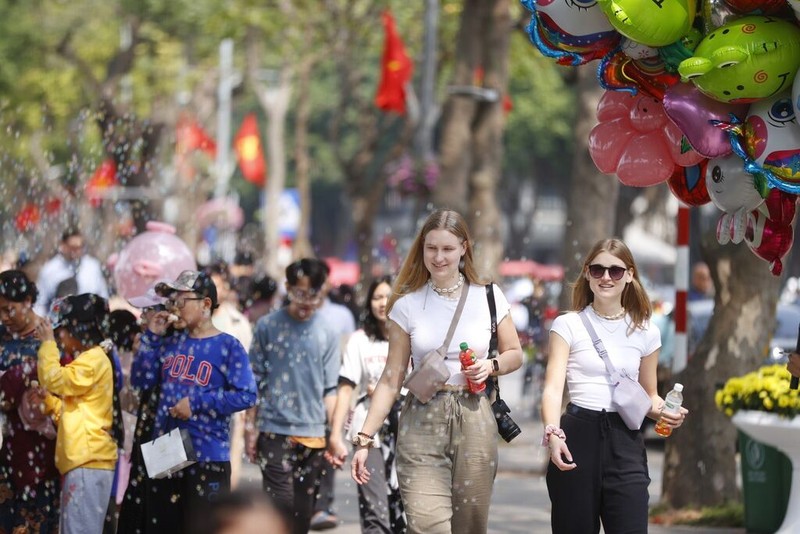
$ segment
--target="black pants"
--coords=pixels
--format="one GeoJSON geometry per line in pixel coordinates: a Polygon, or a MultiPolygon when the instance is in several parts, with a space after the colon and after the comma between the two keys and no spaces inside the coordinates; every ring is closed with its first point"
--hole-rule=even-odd
{"type": "Polygon", "coordinates": [[[289,436],[261,433],[258,438],[257,445],[258,460],[262,473],[264,490],[273,500],[278,507],[292,519],[292,534],[304,534],[308,532],[311,518],[319,490],[321,474],[324,466],[324,449],[311,449],[293,441],[289,436]]]}
{"type": "Polygon", "coordinates": [[[193,521],[194,511],[205,506],[219,495],[230,491],[230,462],[200,462],[189,466],[166,478],[149,480],[147,511],[149,515],[145,528],[146,533],[187,534],[198,531],[193,521]]]}
{"type": "Polygon", "coordinates": [[[314,513],[322,511],[333,513],[335,472],[332,466],[328,464],[323,467],[320,479],[320,484],[318,498],[315,504],[314,513]]]}
{"type": "Polygon", "coordinates": [[[546,480],[552,507],[551,526],[554,534],[595,534],[599,532],[601,520],[605,532],[617,534],[638,534],[647,532],[648,526],[649,477],[645,447],[642,432],[629,430],[617,414],[604,411],[594,411],[581,408],[570,403],[561,419],[561,426],[566,435],[567,443],[577,467],[569,471],[561,471],[551,462],[548,466],[546,480]]]}

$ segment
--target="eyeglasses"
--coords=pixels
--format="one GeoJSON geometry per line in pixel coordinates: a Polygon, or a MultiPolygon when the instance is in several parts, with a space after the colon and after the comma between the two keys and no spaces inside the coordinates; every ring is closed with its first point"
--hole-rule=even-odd
{"type": "Polygon", "coordinates": [[[590,264],[588,268],[589,273],[593,278],[598,279],[602,278],[605,272],[608,271],[609,276],[612,280],[617,281],[621,279],[627,271],[627,267],[617,266],[606,266],[599,264],[590,264]]]}
{"type": "Polygon", "coordinates": [[[295,302],[300,302],[310,304],[319,304],[322,300],[322,295],[317,292],[307,292],[302,290],[294,289],[288,291],[288,297],[290,301],[295,302]]]}
{"type": "Polygon", "coordinates": [[[180,309],[184,308],[187,301],[198,301],[203,300],[207,297],[180,297],[176,298],[170,298],[166,300],[166,305],[180,309]]]}

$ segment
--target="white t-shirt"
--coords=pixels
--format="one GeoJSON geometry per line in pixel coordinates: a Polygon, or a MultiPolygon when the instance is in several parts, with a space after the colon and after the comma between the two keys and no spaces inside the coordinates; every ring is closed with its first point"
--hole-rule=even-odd
{"type": "MultiPolygon", "coordinates": [[[[412,360],[416,366],[428,352],[438,349],[444,341],[458,303],[458,299],[450,299],[439,295],[426,284],[419,289],[398,299],[392,308],[388,317],[410,336],[412,360]]],[[[487,357],[491,335],[491,322],[485,286],[471,284],[463,311],[448,348],[445,363],[451,374],[446,384],[455,385],[466,385],[466,380],[462,372],[459,357],[461,342],[466,342],[480,360],[487,357]]],[[[498,325],[509,313],[510,307],[503,293],[497,285],[493,283],[498,325]]]]}
{"type": "Polygon", "coordinates": [[[95,258],[87,254],[82,256],[76,272],[74,263],[68,261],[59,253],[45,263],[39,271],[36,283],[39,293],[38,299],[34,306],[34,310],[38,315],[46,317],[56,293],[59,284],[65,280],[74,276],[77,283],[77,294],[86,293],[93,293],[108,300],[109,293],[101,263],[95,258]]]}
{"type": "Polygon", "coordinates": [[[357,431],[361,430],[370,405],[367,395],[368,386],[376,385],[384,369],[388,353],[388,341],[371,340],[363,330],[358,330],[349,337],[343,353],[343,361],[340,371],[339,376],[354,383],[358,398],[351,414],[347,427],[346,439],[351,441],[357,431]]]}
{"type": "MultiPolygon", "coordinates": [[[[555,318],[550,330],[564,339],[570,348],[566,376],[570,402],[578,406],[593,410],[617,411],[612,406],[612,384],[604,362],[597,352],[583,323],[577,312],[570,312],[555,318]]],[[[587,315],[597,334],[608,352],[609,358],[616,369],[625,369],[631,378],[638,379],[640,359],[651,354],[661,347],[660,331],[657,326],[651,323],[645,325],[645,329],[636,329],[628,336],[630,317],[616,320],[603,319],[596,314],[591,306],[587,306],[587,315]]]]}

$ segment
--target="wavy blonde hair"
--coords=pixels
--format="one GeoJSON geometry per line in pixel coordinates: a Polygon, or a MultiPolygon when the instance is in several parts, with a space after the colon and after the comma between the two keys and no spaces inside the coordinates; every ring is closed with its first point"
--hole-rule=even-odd
{"type": "Polygon", "coordinates": [[[434,230],[446,230],[458,238],[465,246],[465,253],[462,257],[459,269],[464,275],[467,283],[483,284],[484,282],[477,272],[474,262],[473,253],[473,246],[467,225],[464,219],[458,212],[447,209],[438,209],[429,215],[419,231],[401,267],[394,284],[392,294],[387,304],[387,314],[398,299],[407,294],[414,292],[425,284],[430,279],[430,274],[424,264],[424,245],[427,234],[434,230]]]}
{"type": "Polygon", "coordinates": [[[633,280],[625,286],[621,298],[621,303],[632,320],[631,329],[644,328],[646,322],[652,317],[652,305],[646,291],[641,283],[636,265],[631,251],[623,241],[617,238],[609,238],[597,242],[591,249],[584,259],[581,271],[573,283],[572,306],[574,311],[580,311],[594,301],[594,295],[586,278],[588,267],[597,256],[603,252],[609,253],[622,261],[628,269],[633,271],[633,280]]]}

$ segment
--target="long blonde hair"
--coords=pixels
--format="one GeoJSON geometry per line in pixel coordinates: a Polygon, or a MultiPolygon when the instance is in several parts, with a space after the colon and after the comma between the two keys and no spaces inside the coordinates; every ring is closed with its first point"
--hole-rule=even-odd
{"type": "Polygon", "coordinates": [[[572,302],[573,310],[580,311],[594,301],[594,295],[586,278],[588,267],[600,252],[607,252],[624,262],[626,268],[633,271],[632,281],[626,285],[622,293],[621,302],[627,313],[631,318],[631,329],[643,328],[652,315],[652,306],[646,291],[641,283],[636,265],[631,251],[623,241],[617,238],[609,238],[597,242],[586,256],[583,262],[581,271],[573,283],[572,302]]]}
{"type": "Polygon", "coordinates": [[[431,213],[428,217],[415,238],[396,278],[392,293],[387,304],[387,314],[398,299],[407,294],[414,292],[425,284],[430,279],[430,274],[424,264],[424,246],[425,238],[430,231],[437,230],[446,230],[455,235],[466,248],[459,269],[464,275],[467,283],[484,283],[475,268],[473,256],[473,246],[467,225],[464,219],[458,212],[447,209],[438,209],[431,213]]]}

